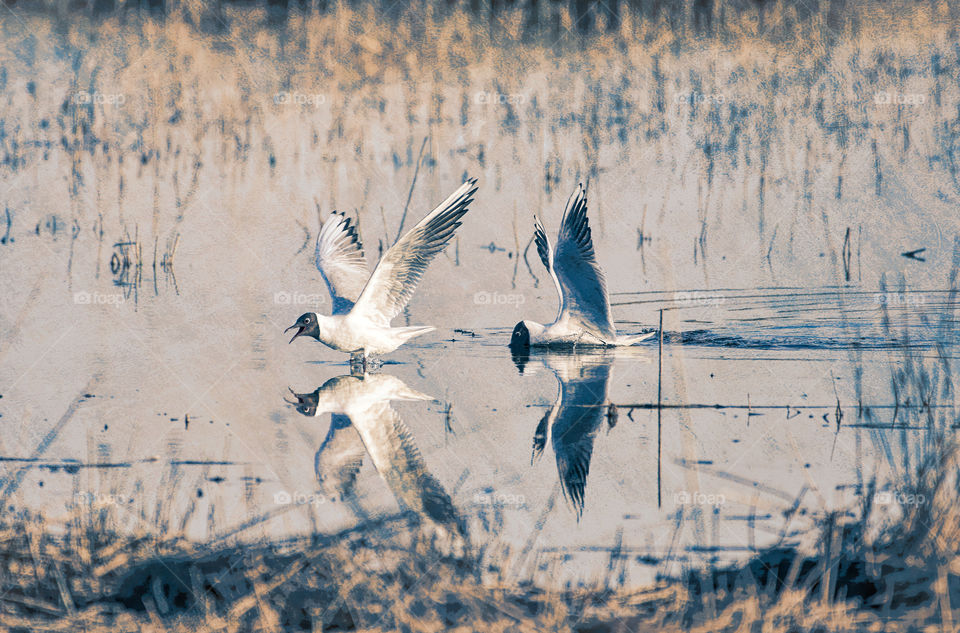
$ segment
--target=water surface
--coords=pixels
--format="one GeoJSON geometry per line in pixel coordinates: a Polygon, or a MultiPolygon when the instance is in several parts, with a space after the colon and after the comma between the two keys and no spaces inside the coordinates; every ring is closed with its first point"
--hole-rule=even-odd
{"type": "MultiPolygon", "coordinates": [[[[281,330],[296,317],[296,306],[274,306],[245,326],[227,306],[190,315],[176,299],[116,305],[61,303],[53,312],[33,310],[2,369],[2,492],[5,504],[62,517],[79,508],[114,511],[122,529],[183,530],[195,540],[258,539],[343,529],[403,512],[457,544],[496,543],[514,552],[512,573],[559,580],[596,578],[615,550],[636,582],[706,561],[739,557],[773,543],[802,541],[811,521],[831,510],[849,508],[872,476],[893,474],[926,433],[920,404],[891,394],[892,375],[912,356],[956,357],[955,337],[935,346],[945,329],[956,332],[955,296],[934,291],[882,295],[847,286],[617,294],[613,299],[621,330],[638,331],[655,326],[645,316],[665,311],[662,357],[657,336],[630,349],[537,353],[519,359],[505,347],[513,322],[487,329],[440,329],[396,351],[370,379],[351,378],[346,357],[309,340],[287,345],[281,330]],[[309,406],[339,389],[364,413],[314,415],[309,406]]],[[[42,292],[35,302],[57,303],[42,292]]]]}

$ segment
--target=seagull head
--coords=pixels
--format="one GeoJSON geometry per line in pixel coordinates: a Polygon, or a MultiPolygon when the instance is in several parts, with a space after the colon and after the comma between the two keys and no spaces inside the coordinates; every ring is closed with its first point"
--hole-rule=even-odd
{"type": "Polygon", "coordinates": [[[521,321],[514,327],[509,345],[513,353],[529,350],[531,341],[530,330],[526,321],[521,321]]]}
{"type": "Polygon", "coordinates": [[[290,392],[296,399],[295,401],[284,398],[285,402],[294,406],[299,413],[309,417],[316,417],[319,400],[320,389],[310,393],[298,394],[288,388],[290,392]]]}
{"type": "Polygon", "coordinates": [[[285,333],[293,329],[298,329],[290,340],[290,344],[297,338],[302,335],[310,336],[320,341],[320,332],[318,322],[318,315],[309,311],[299,317],[295,324],[284,330],[285,333]]]}
{"type": "Polygon", "coordinates": [[[530,357],[531,337],[531,333],[538,334],[543,332],[545,326],[529,321],[521,321],[515,327],[512,333],[509,345],[511,352],[511,356],[521,375],[522,375],[530,357]]]}
{"type": "Polygon", "coordinates": [[[542,324],[533,321],[523,320],[514,327],[509,345],[511,349],[516,351],[529,350],[532,344],[536,344],[544,341],[544,333],[547,327],[542,324]]]}

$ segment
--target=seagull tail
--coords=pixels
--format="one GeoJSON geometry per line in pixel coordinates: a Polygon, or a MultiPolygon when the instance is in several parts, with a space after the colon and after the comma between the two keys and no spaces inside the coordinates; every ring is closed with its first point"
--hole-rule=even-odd
{"type": "Polygon", "coordinates": [[[436,328],[432,326],[413,326],[407,327],[391,328],[393,334],[403,342],[405,342],[415,337],[435,330],[436,328]]]}
{"type": "Polygon", "coordinates": [[[401,389],[395,395],[396,400],[412,401],[440,401],[434,397],[416,390],[404,384],[401,389]]]}
{"type": "Polygon", "coordinates": [[[653,330],[652,332],[648,332],[637,335],[623,336],[617,336],[615,344],[617,346],[630,346],[653,337],[657,332],[653,330]]]}

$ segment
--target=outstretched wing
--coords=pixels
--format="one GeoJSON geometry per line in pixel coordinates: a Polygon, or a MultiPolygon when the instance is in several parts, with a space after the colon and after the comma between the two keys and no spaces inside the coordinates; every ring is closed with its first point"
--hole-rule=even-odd
{"type": "Polygon", "coordinates": [[[430,473],[409,429],[387,400],[382,400],[371,404],[361,411],[356,412],[351,416],[362,437],[373,464],[390,489],[401,506],[414,512],[420,517],[441,525],[449,526],[463,534],[461,520],[449,495],[437,479],[430,473]]]}
{"type": "Polygon", "coordinates": [[[564,298],[560,283],[553,266],[554,253],[551,245],[543,227],[538,218],[535,215],[535,229],[534,238],[537,248],[538,255],[554,282],[557,291],[559,304],[556,320],[559,320],[560,316],[563,312],[564,304],[564,298]]]}
{"type": "Polygon", "coordinates": [[[611,310],[606,290],[603,272],[596,261],[587,214],[586,190],[579,185],[568,201],[563,216],[557,244],[552,263],[562,296],[561,320],[566,317],[580,324],[588,331],[612,342],[616,335],[611,316],[611,310]]]}
{"type": "Polygon", "coordinates": [[[318,236],[315,254],[316,265],[326,283],[333,302],[332,314],[340,314],[349,312],[359,297],[369,277],[369,272],[356,229],[350,218],[339,212],[333,212],[324,223],[318,236]]]}
{"type": "Polygon", "coordinates": [[[538,254],[545,268],[552,273],[552,260],[553,256],[552,247],[542,225],[537,216],[534,216],[535,224],[535,229],[534,238],[538,254]]]}
{"type": "Polygon", "coordinates": [[[353,490],[366,451],[360,436],[345,414],[332,414],[330,428],[326,437],[315,455],[315,471],[318,481],[328,493],[333,489],[339,492],[341,496],[350,494],[353,490]]]}
{"type": "Polygon", "coordinates": [[[573,506],[578,518],[582,515],[585,499],[586,484],[596,435],[602,424],[610,375],[611,357],[599,356],[593,357],[581,357],[557,358],[557,363],[549,363],[561,384],[561,394],[556,405],[559,409],[551,429],[552,440],[559,476],[564,494],[573,506]]]}
{"type": "Polygon", "coordinates": [[[531,465],[533,465],[541,456],[546,444],[547,426],[554,412],[554,407],[552,407],[545,412],[537,426],[535,432],[532,446],[531,465]]]}
{"type": "Polygon", "coordinates": [[[447,244],[460,224],[459,220],[467,211],[473,195],[477,190],[475,179],[470,179],[408,232],[384,254],[356,302],[355,311],[384,326],[389,326],[390,321],[400,313],[412,296],[428,264],[447,244]]]}

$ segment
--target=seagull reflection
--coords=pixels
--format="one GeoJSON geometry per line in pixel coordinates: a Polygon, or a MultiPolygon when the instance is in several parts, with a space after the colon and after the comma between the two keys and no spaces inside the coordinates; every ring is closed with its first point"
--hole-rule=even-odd
{"type": "Polygon", "coordinates": [[[572,506],[579,521],[584,509],[586,483],[596,437],[604,420],[609,381],[614,354],[608,351],[596,351],[587,353],[549,353],[536,356],[540,362],[554,373],[560,383],[556,401],[540,420],[534,435],[531,463],[537,460],[544,450],[549,432],[564,496],[572,506]]]}
{"type": "Polygon", "coordinates": [[[462,551],[466,544],[466,529],[449,496],[437,479],[429,472],[408,428],[399,415],[390,405],[390,401],[435,400],[429,396],[412,389],[398,378],[386,374],[344,375],[330,379],[312,393],[298,394],[292,392],[297,401],[286,400],[304,415],[314,418],[331,412],[330,428],[315,457],[315,467],[318,479],[326,495],[335,493],[345,499],[353,495],[355,482],[365,454],[369,455],[375,468],[391,490],[401,507],[411,511],[424,523],[433,527],[436,534],[455,551],[462,551]]]}

